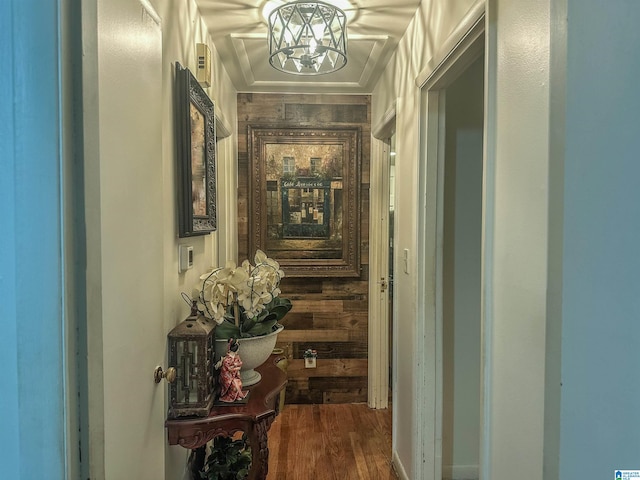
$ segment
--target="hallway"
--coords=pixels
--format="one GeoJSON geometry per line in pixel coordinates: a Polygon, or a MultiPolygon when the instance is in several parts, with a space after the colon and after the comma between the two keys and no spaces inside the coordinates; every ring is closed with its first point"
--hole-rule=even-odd
{"type": "MultiPolygon", "coordinates": [[[[461,72],[459,63],[484,49],[482,191],[479,265],[480,353],[480,402],[478,463],[460,464],[487,480],[522,480],[612,478],[619,469],[640,469],[640,382],[633,382],[640,362],[640,256],[637,251],[640,237],[640,115],[639,1],[551,0],[428,0],[418,2],[352,1],[353,13],[373,8],[390,25],[394,8],[412,14],[403,30],[391,38],[364,13],[349,25],[350,37],[377,48],[374,55],[359,57],[353,47],[348,67],[362,67],[352,83],[328,76],[326,89],[313,79],[291,80],[291,90],[277,81],[265,55],[266,41],[247,29],[267,29],[261,2],[215,0],[210,27],[197,1],[131,0],[12,0],[0,3],[1,58],[0,159],[0,323],[0,362],[5,372],[0,407],[6,415],[0,447],[3,479],[40,479],[45,465],[47,480],[181,480],[189,451],[168,444],[165,423],[169,388],[152,377],[157,365],[167,369],[167,334],[189,314],[180,293],[190,291],[207,269],[249,257],[249,237],[255,233],[246,214],[265,204],[262,193],[278,198],[278,181],[260,190],[260,203],[250,196],[248,164],[258,151],[240,114],[241,102],[256,102],[253,131],[273,125],[273,111],[287,129],[351,128],[352,119],[370,126],[351,149],[369,156],[360,166],[360,185],[354,183],[353,221],[340,224],[353,232],[349,276],[287,277],[303,286],[281,340],[292,345],[289,378],[302,405],[287,407],[272,426],[272,478],[393,478],[388,466],[389,450],[401,480],[441,480],[444,476],[443,443],[446,424],[442,358],[455,353],[439,337],[444,314],[441,257],[446,241],[470,237],[445,235],[440,140],[446,140],[447,126],[438,116],[454,100],[441,91],[461,72]],[[392,121],[396,128],[393,281],[393,447],[371,432],[388,432],[390,421],[351,410],[353,402],[369,401],[370,369],[379,360],[368,308],[382,275],[372,275],[376,259],[372,245],[375,169],[386,150],[381,133],[392,121]],[[197,73],[201,44],[211,52],[206,94],[215,104],[215,143],[216,231],[181,239],[178,222],[195,184],[180,181],[179,169],[193,167],[178,149],[175,67],[177,63],[197,73]],[[234,65],[241,81],[235,82],[215,42],[242,56],[234,65]],[[259,95],[283,96],[289,106],[275,110],[258,104],[259,95]],[[309,347],[318,351],[317,369],[305,372],[304,353],[309,347]],[[351,96],[370,96],[368,104],[353,104],[351,96]],[[181,268],[180,250],[187,254],[187,271],[181,268]],[[378,61],[381,71],[366,67],[369,59],[378,61]],[[223,7],[234,22],[219,21],[223,7]],[[252,72],[249,58],[263,66],[252,72]]],[[[475,342],[478,330],[460,328],[460,337],[475,342]]],[[[303,177],[311,176],[311,155],[304,155],[303,177]]]]}
{"type": "Polygon", "coordinates": [[[338,404],[306,405],[286,405],[271,427],[269,434],[269,469],[268,480],[296,480],[300,479],[329,480],[391,480],[397,478],[391,466],[391,409],[381,410],[369,409],[366,404],[338,404]]]}

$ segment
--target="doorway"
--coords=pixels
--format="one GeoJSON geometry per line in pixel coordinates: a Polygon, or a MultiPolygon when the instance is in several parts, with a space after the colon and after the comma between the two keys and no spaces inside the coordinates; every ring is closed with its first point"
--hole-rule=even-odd
{"type": "Polygon", "coordinates": [[[447,45],[454,45],[434,56],[433,67],[421,73],[417,81],[421,88],[421,155],[423,159],[419,167],[419,196],[422,202],[419,212],[419,237],[418,288],[421,293],[416,328],[417,396],[424,399],[423,408],[417,411],[417,454],[414,459],[415,476],[429,480],[478,480],[484,452],[483,372],[483,356],[487,354],[482,331],[483,313],[483,286],[484,190],[484,51],[485,47],[484,10],[479,9],[459,27],[447,45]]]}
{"type": "Polygon", "coordinates": [[[482,223],[483,139],[484,58],[480,57],[444,90],[445,104],[444,167],[442,277],[442,480],[469,480],[478,478],[480,440],[481,342],[481,269],[482,223]]]}
{"type": "Polygon", "coordinates": [[[388,351],[390,352],[388,369],[389,389],[389,398],[392,399],[393,371],[393,345],[394,337],[393,333],[394,329],[394,247],[395,240],[394,238],[395,184],[395,165],[397,153],[396,148],[396,133],[393,132],[388,142],[389,147],[388,152],[388,192],[387,196],[388,200],[387,210],[388,214],[388,258],[387,273],[388,295],[388,306],[387,310],[388,320],[388,351]]]}

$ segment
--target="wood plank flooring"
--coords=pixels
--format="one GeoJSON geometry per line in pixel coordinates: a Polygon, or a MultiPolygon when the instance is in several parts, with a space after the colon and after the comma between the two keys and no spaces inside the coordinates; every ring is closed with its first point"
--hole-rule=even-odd
{"type": "Polygon", "coordinates": [[[373,410],[368,408],[366,404],[330,404],[314,405],[293,404],[286,405],[269,430],[269,473],[266,480],[394,480],[398,478],[395,474],[391,465],[391,410],[373,410]]]}

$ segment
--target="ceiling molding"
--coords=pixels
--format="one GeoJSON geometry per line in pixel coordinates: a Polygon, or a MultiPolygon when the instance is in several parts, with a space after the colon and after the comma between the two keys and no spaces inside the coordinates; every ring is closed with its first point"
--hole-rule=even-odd
{"type": "MultiPolygon", "coordinates": [[[[367,58],[357,81],[340,81],[336,82],[323,79],[332,77],[330,75],[313,77],[309,76],[301,77],[289,74],[290,80],[260,80],[255,78],[245,41],[264,40],[266,45],[267,41],[263,34],[257,33],[233,33],[229,35],[238,68],[243,80],[237,79],[235,83],[240,84],[246,89],[273,90],[277,91],[288,90],[308,91],[312,89],[316,91],[345,90],[363,92],[369,92],[373,87],[392,52],[391,38],[387,35],[350,35],[349,39],[350,45],[371,43],[371,48],[367,50],[367,58]]],[[[346,55],[349,59],[349,50],[346,55]]]]}
{"type": "Polygon", "coordinates": [[[354,6],[348,26],[347,64],[339,71],[324,75],[298,75],[279,72],[269,64],[269,52],[267,26],[261,15],[264,2],[248,2],[244,0],[195,0],[210,35],[218,57],[236,90],[241,92],[360,94],[371,94],[420,4],[420,0],[404,0],[391,4],[386,0],[367,0],[366,5],[354,6]]]}
{"type": "Polygon", "coordinates": [[[359,84],[363,87],[371,83],[375,83],[380,74],[376,75],[376,70],[382,71],[386,65],[386,60],[382,66],[381,63],[386,53],[390,54],[386,57],[390,57],[391,51],[390,44],[390,40],[388,36],[379,36],[376,38],[369,38],[375,40],[369,56],[359,80],[359,84]]]}
{"type": "Polygon", "coordinates": [[[484,47],[481,37],[485,34],[485,0],[477,0],[464,17],[453,30],[451,34],[445,41],[437,53],[427,62],[427,66],[419,73],[415,80],[416,86],[420,88],[432,88],[437,82],[439,78],[438,72],[448,71],[448,68],[442,68],[447,65],[455,63],[460,52],[464,52],[464,56],[471,56],[479,54],[484,47]],[[472,50],[467,47],[471,45],[475,46],[472,50]]]}
{"type": "Polygon", "coordinates": [[[236,55],[239,65],[241,71],[246,85],[252,85],[255,81],[255,80],[243,39],[248,38],[237,34],[231,34],[230,36],[236,55]]]}
{"type": "Polygon", "coordinates": [[[396,126],[397,106],[397,98],[385,112],[379,122],[375,124],[374,128],[372,130],[372,134],[374,138],[385,141],[388,140],[395,131],[396,126]]]}
{"type": "Polygon", "coordinates": [[[214,114],[215,118],[215,131],[216,141],[230,136],[232,132],[231,124],[227,121],[223,113],[218,107],[217,103],[215,103],[215,110],[214,114]]]}

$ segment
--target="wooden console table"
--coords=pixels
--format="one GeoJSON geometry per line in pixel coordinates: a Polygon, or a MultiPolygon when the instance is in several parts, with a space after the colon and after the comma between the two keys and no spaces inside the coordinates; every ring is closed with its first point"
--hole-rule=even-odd
{"type": "Polygon", "coordinates": [[[230,436],[239,431],[246,432],[252,454],[252,462],[248,478],[250,480],[265,480],[268,472],[268,448],[267,433],[278,412],[280,394],[287,384],[286,374],[275,365],[280,356],[272,355],[265,363],[256,369],[263,377],[258,384],[246,388],[251,391],[246,404],[223,406],[214,406],[207,417],[193,417],[167,420],[165,424],[168,432],[169,445],[177,445],[194,450],[195,459],[191,472],[201,469],[204,463],[206,443],[220,435],[230,436]]]}

